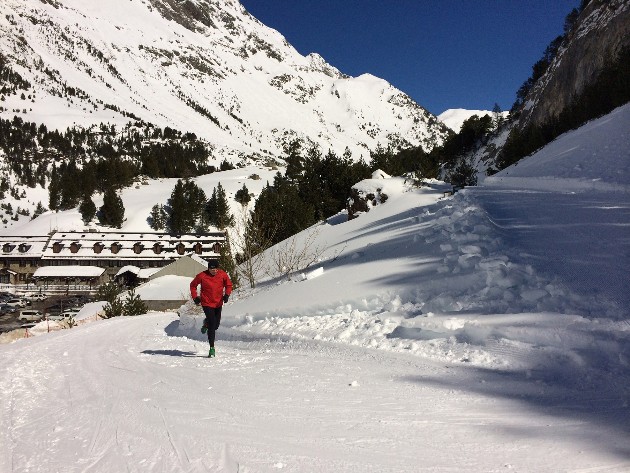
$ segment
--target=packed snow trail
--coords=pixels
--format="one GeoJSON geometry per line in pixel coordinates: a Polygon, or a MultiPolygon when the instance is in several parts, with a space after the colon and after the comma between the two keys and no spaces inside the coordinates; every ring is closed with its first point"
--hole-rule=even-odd
{"type": "Polygon", "coordinates": [[[617,472],[630,470],[630,455],[623,426],[592,416],[593,406],[604,405],[607,418],[627,419],[627,406],[610,406],[605,393],[591,394],[587,402],[549,383],[534,383],[517,375],[432,363],[410,355],[311,341],[243,339],[232,329],[220,329],[216,359],[206,359],[207,346],[200,333],[197,339],[172,336],[180,320],[173,314],[159,313],[97,322],[0,347],[3,365],[0,393],[0,472],[277,472],[399,472],[584,471],[617,472]]]}

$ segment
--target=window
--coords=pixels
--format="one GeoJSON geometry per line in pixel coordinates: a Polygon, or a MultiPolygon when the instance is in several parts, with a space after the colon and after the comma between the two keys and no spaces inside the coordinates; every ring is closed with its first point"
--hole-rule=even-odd
{"type": "Polygon", "coordinates": [[[94,244],[93,249],[94,253],[99,254],[101,253],[104,248],[104,246],[102,243],[98,242],[94,244]]]}
{"type": "Polygon", "coordinates": [[[183,243],[179,243],[176,247],[176,250],[179,255],[183,255],[185,252],[185,246],[183,243]]]}
{"type": "Polygon", "coordinates": [[[144,247],[144,245],[140,243],[135,243],[133,247],[133,249],[134,253],[139,254],[143,251],[144,247]]]}
{"type": "Polygon", "coordinates": [[[4,253],[8,253],[12,251],[12,248],[10,244],[8,243],[7,243],[3,245],[3,251],[4,253]]]}
{"type": "Polygon", "coordinates": [[[213,252],[219,254],[221,250],[221,245],[219,243],[215,243],[213,246],[213,252]]]}
{"type": "Polygon", "coordinates": [[[60,253],[60,252],[64,245],[63,244],[59,242],[55,242],[53,245],[53,253],[60,253]]]}
{"type": "Polygon", "coordinates": [[[197,254],[202,254],[202,250],[203,248],[201,243],[199,242],[198,242],[194,245],[193,249],[196,255],[197,254]]]}
{"type": "Polygon", "coordinates": [[[77,253],[81,246],[81,245],[76,242],[72,242],[74,243],[71,243],[70,248],[71,253],[77,253]]]}
{"type": "Polygon", "coordinates": [[[160,254],[162,251],[162,245],[159,243],[155,243],[153,246],[153,250],[155,254],[160,254]]]}
{"type": "Polygon", "coordinates": [[[111,251],[113,254],[117,254],[120,250],[122,247],[123,246],[119,243],[113,243],[111,246],[111,251]]]}

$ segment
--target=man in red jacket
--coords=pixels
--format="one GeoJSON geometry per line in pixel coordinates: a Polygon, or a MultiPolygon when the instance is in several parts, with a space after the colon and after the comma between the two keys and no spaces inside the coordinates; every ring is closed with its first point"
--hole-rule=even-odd
{"type": "Polygon", "coordinates": [[[201,304],[203,310],[206,318],[201,329],[201,333],[207,333],[210,346],[209,357],[215,357],[215,351],[214,345],[215,339],[215,333],[220,324],[222,305],[227,302],[232,291],[232,283],[227,273],[219,268],[218,260],[211,260],[208,264],[208,270],[199,273],[193,280],[190,285],[191,296],[196,305],[201,304]],[[198,296],[197,289],[201,285],[200,291],[198,296]]]}

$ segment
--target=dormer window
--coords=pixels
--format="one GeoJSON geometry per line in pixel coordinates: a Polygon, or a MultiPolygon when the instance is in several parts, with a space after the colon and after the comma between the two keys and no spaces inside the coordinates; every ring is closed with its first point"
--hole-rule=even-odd
{"type": "Polygon", "coordinates": [[[194,250],[195,254],[202,254],[202,250],[203,248],[201,243],[199,242],[197,242],[193,247],[193,252],[194,250]]]}
{"type": "Polygon", "coordinates": [[[53,253],[60,253],[64,245],[63,244],[59,242],[55,242],[52,247],[53,251],[53,253]]]}
{"type": "Polygon", "coordinates": [[[94,244],[93,249],[94,253],[99,254],[101,253],[104,248],[104,244],[98,242],[94,244]]]}
{"type": "Polygon", "coordinates": [[[221,245],[219,243],[215,243],[213,246],[213,252],[219,254],[221,250],[221,245]]]}
{"type": "Polygon", "coordinates": [[[133,250],[135,254],[139,254],[143,251],[144,247],[144,245],[140,243],[135,243],[133,247],[133,250]]]}
{"type": "Polygon", "coordinates": [[[21,243],[18,248],[21,253],[24,253],[28,251],[31,247],[32,246],[25,243],[21,243]]]}
{"type": "Polygon", "coordinates": [[[113,243],[110,248],[112,253],[112,254],[116,254],[121,250],[122,246],[121,244],[116,242],[117,243],[113,243]]]}
{"type": "Polygon", "coordinates": [[[70,249],[71,253],[77,253],[81,246],[79,243],[75,242],[74,242],[70,244],[70,249]]]}
{"type": "Polygon", "coordinates": [[[9,243],[7,243],[3,245],[3,252],[5,253],[9,253],[13,250],[14,246],[9,243]]]}
{"type": "Polygon", "coordinates": [[[159,254],[161,253],[163,248],[161,244],[159,243],[155,243],[153,246],[153,250],[155,254],[159,254]]]}
{"type": "Polygon", "coordinates": [[[179,255],[183,255],[185,252],[185,245],[182,243],[180,243],[175,247],[177,252],[179,255]]]}

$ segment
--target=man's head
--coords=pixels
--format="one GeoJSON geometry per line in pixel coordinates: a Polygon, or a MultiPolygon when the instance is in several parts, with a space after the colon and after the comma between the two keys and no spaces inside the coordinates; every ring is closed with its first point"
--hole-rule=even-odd
{"type": "Polygon", "coordinates": [[[211,274],[215,274],[217,271],[219,267],[218,261],[216,260],[210,260],[208,263],[208,270],[211,274]]]}

